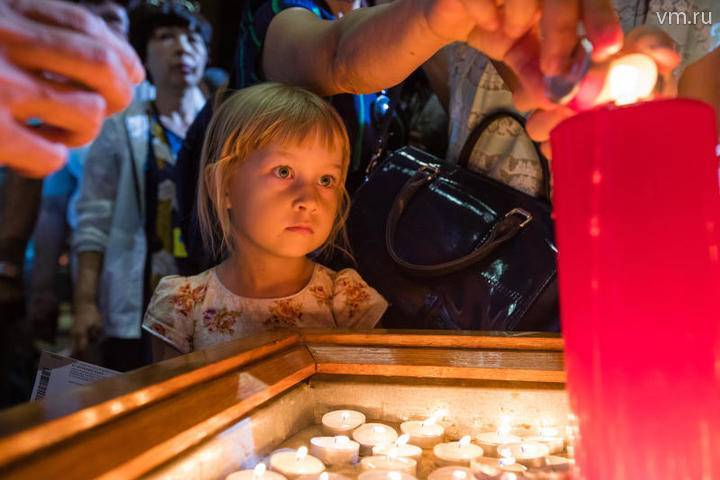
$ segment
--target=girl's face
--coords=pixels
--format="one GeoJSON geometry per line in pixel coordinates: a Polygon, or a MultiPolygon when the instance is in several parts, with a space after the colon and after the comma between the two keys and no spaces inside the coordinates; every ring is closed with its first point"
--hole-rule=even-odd
{"type": "Polygon", "coordinates": [[[176,26],[168,26],[155,29],[147,45],[146,67],[152,78],[153,83],[159,88],[169,88],[180,89],[190,86],[197,86],[202,78],[207,61],[207,50],[202,36],[186,27],[176,26]]]}
{"type": "Polygon", "coordinates": [[[341,156],[316,142],[300,146],[270,147],[253,153],[233,172],[226,195],[226,208],[230,209],[234,229],[233,240],[236,250],[253,254],[266,253],[277,257],[296,258],[304,256],[323,245],[330,235],[339,207],[344,178],[341,156]]]}

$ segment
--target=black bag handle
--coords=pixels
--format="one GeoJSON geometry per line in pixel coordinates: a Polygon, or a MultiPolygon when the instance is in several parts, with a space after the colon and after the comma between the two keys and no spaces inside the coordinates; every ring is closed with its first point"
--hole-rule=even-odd
{"type": "MultiPolygon", "coordinates": [[[[517,122],[525,129],[525,118],[517,112],[502,108],[491,112],[482,119],[472,130],[468,136],[459,156],[458,165],[467,168],[473,151],[478,141],[487,128],[494,122],[499,119],[506,117],[513,119],[517,122]]],[[[542,177],[541,197],[550,204],[551,198],[550,173],[548,160],[541,151],[539,145],[531,140],[535,150],[541,167],[542,177]]]]}
{"type": "Polygon", "coordinates": [[[510,211],[501,219],[493,225],[483,242],[472,252],[460,258],[433,265],[420,265],[409,262],[401,258],[397,253],[394,247],[394,239],[398,222],[407,205],[418,190],[433,182],[438,174],[438,168],[427,166],[418,170],[404,185],[398,194],[388,215],[386,223],[386,248],[393,261],[401,268],[408,273],[419,276],[442,276],[462,270],[484,259],[499,247],[519,233],[532,219],[532,214],[518,207],[510,211]]]}

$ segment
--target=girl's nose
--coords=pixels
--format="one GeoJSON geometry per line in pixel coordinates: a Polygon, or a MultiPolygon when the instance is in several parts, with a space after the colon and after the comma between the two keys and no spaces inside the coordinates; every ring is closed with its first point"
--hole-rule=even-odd
{"type": "Polygon", "coordinates": [[[316,210],[318,205],[318,199],[316,190],[311,182],[299,181],[297,183],[297,187],[294,192],[293,207],[295,210],[312,212],[316,210]]]}

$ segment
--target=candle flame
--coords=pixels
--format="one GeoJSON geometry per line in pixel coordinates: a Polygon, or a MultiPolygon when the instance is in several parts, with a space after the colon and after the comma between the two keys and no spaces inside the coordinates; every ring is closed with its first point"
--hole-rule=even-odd
{"type": "Polygon", "coordinates": [[[512,417],[508,415],[501,415],[499,423],[497,430],[498,436],[505,436],[509,435],[512,429],[511,425],[512,421],[512,417]]]}
{"type": "Polygon", "coordinates": [[[467,447],[471,442],[471,436],[469,435],[465,435],[467,436],[463,436],[458,442],[458,446],[461,447],[467,447]]]}
{"type": "Polygon", "coordinates": [[[335,443],[342,444],[340,445],[348,444],[350,440],[349,437],[340,435],[342,436],[336,436],[335,439],[335,443]]]}
{"type": "Polygon", "coordinates": [[[400,472],[396,471],[389,471],[386,476],[388,480],[402,480],[402,475],[400,472]]]}
{"type": "Polygon", "coordinates": [[[410,438],[409,434],[403,434],[398,437],[398,438],[395,443],[396,446],[402,446],[408,443],[408,442],[410,438]]]}
{"type": "Polygon", "coordinates": [[[298,460],[302,460],[307,456],[308,452],[308,450],[306,446],[302,446],[297,450],[296,455],[296,459],[298,460]]]}
{"type": "Polygon", "coordinates": [[[452,475],[453,479],[460,480],[466,479],[468,475],[466,471],[462,470],[453,470],[452,475]]]}
{"type": "Polygon", "coordinates": [[[427,425],[431,425],[436,424],[438,420],[447,415],[447,410],[443,409],[439,409],[441,410],[438,410],[429,417],[423,422],[422,423],[423,426],[427,425]]]}
{"type": "Polygon", "coordinates": [[[655,61],[645,54],[636,53],[623,56],[612,62],[609,72],[607,80],[612,100],[618,105],[625,105],[637,102],[637,100],[649,96],[652,92],[657,82],[658,71],[655,61]]]}
{"type": "Polygon", "coordinates": [[[499,463],[504,466],[514,465],[515,459],[510,448],[501,448],[499,452],[501,456],[499,463]]]}
{"type": "Polygon", "coordinates": [[[260,463],[256,465],[256,466],[253,470],[253,478],[257,479],[263,477],[263,476],[266,471],[267,466],[263,463],[260,463]]]}

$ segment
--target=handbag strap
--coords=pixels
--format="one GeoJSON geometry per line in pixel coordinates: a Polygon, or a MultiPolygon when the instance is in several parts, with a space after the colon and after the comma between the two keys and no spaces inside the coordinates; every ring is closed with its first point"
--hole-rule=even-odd
{"type": "MultiPolygon", "coordinates": [[[[459,156],[458,165],[468,169],[471,156],[478,141],[487,128],[497,120],[504,118],[509,118],[515,121],[525,130],[525,118],[517,112],[502,108],[491,112],[482,119],[470,132],[459,156]]],[[[547,159],[541,151],[538,143],[531,141],[536,152],[541,169],[542,175],[541,198],[550,203],[551,197],[550,174],[549,163],[547,159]]]]}
{"type": "Polygon", "coordinates": [[[481,244],[469,254],[457,259],[434,265],[421,265],[408,262],[399,256],[394,246],[394,238],[399,220],[409,202],[418,190],[431,183],[438,176],[438,169],[434,167],[422,167],[404,185],[398,194],[388,215],[386,223],[386,248],[391,258],[397,265],[408,273],[419,276],[442,276],[462,270],[484,259],[499,247],[519,233],[532,219],[532,214],[518,207],[510,211],[493,225],[481,244]]]}

